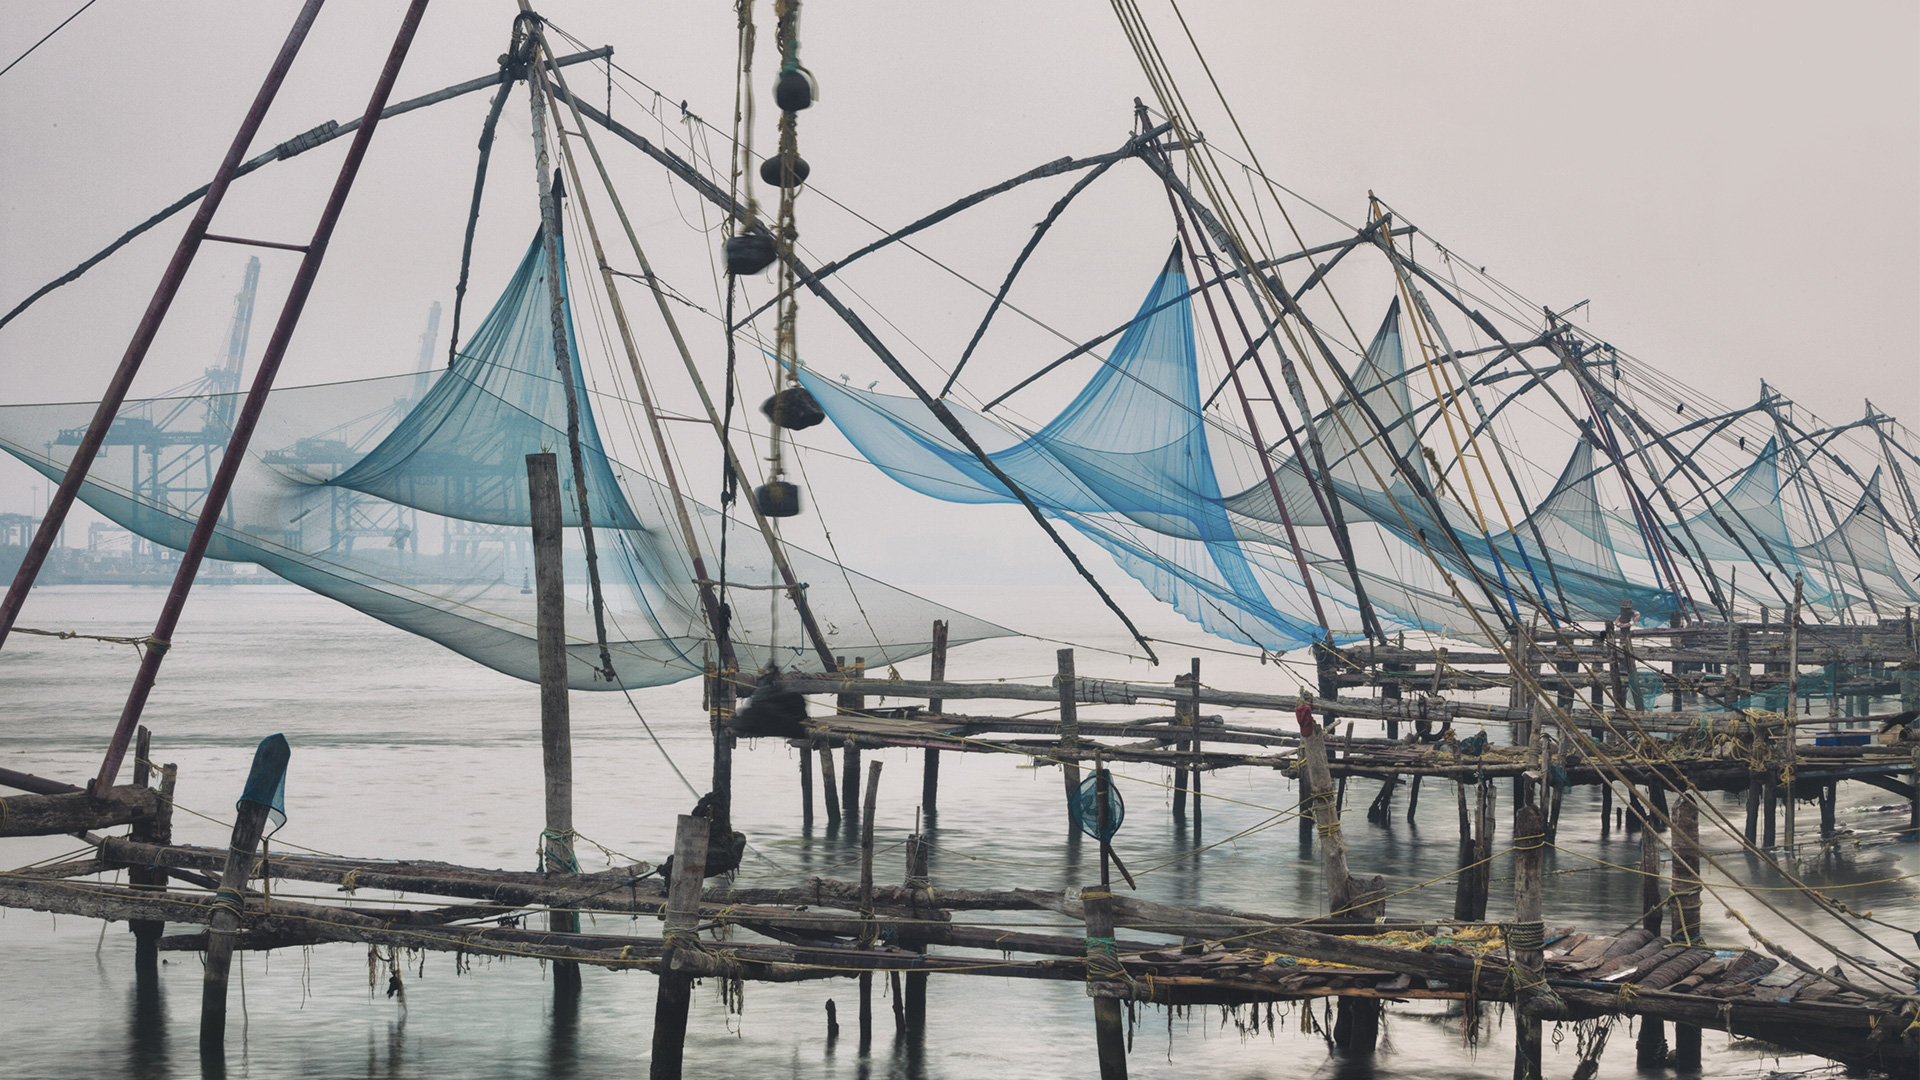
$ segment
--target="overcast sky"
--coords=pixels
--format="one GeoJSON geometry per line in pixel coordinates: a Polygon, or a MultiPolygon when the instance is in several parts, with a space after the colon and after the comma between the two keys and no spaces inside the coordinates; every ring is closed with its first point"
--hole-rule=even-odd
{"type": "MultiPolygon", "coordinates": [[[[1351,221],[1362,217],[1370,188],[1442,242],[1541,304],[1592,303],[1580,319],[1594,332],[1727,403],[1752,401],[1763,378],[1830,421],[1857,418],[1865,400],[1920,426],[1920,366],[1912,335],[1920,275],[1920,5],[1899,3],[1189,3],[1193,30],[1264,164],[1289,186],[1351,221]]],[[[812,3],[804,7],[803,59],[821,80],[822,100],[800,118],[816,189],[894,227],[958,196],[1057,157],[1117,147],[1146,85],[1107,4],[1094,2],[812,3]]],[[[99,2],[0,80],[0,309],[209,177],[298,6],[291,2],[99,2]]],[[[430,302],[451,302],[484,94],[386,125],[365,166],[282,379],[291,384],[410,370],[430,302]]],[[[1172,238],[1163,193],[1138,167],[1097,186],[1064,221],[1013,299],[1069,336],[1102,333],[1136,307],[1172,238]]],[[[187,218],[183,214],[0,331],[0,397],[9,402],[83,399],[99,394],[187,218]]],[[[731,4],[559,0],[542,12],[668,95],[657,117],[614,87],[613,114],[665,143],[681,136],[678,103],[724,127],[730,114],[735,32],[731,4]]],[[[264,127],[255,152],[326,120],[358,116],[403,4],[331,0],[264,127]]],[[[875,497],[909,517],[878,534],[835,525],[848,559],[896,576],[955,571],[924,539],[1007,524],[913,498],[870,470],[828,462],[816,476],[865,494],[816,493],[826,514],[870,513],[875,497]]],[[[900,326],[895,348],[927,379],[958,356],[985,298],[906,255],[845,281],[900,326]]],[[[216,361],[246,250],[207,245],[134,393],[168,390],[216,361]]],[[[537,226],[524,94],[507,108],[476,253],[473,325],[537,226]]],[[[443,0],[430,9],[395,96],[404,98],[494,70],[515,6],[498,0],[443,0]]],[[[701,304],[713,301],[698,204],[634,154],[614,153],[625,197],[664,274],[701,304]]],[[[238,182],[214,231],[303,243],[345,146],[345,141],[238,182]]],[[[922,249],[991,288],[1065,183],[1056,181],[922,237],[922,249]]],[[[978,358],[968,383],[985,398],[1063,350],[1044,332],[1011,324],[978,358]]],[[[802,350],[816,367],[866,383],[886,374],[812,307],[803,310],[802,350]]],[[[1165,7],[1143,0],[1206,134],[1225,147],[1231,134],[1165,7]]],[[[819,262],[873,237],[873,230],[812,197],[802,202],[802,238],[819,262]]],[[[0,58],[13,59],[80,3],[9,0],[0,29],[0,58]]],[[[298,256],[266,252],[255,357],[298,256]]],[[[0,461],[0,512],[37,508],[29,472],[0,461]]],[[[759,89],[771,83],[771,8],[763,4],[759,89]]],[[[1027,408],[1041,418],[1075,388],[1068,375],[1027,408]]],[[[605,74],[577,67],[576,89],[605,103],[605,74]]],[[[689,312],[703,362],[716,356],[720,336],[689,312]]],[[[1333,238],[1336,226],[1302,217],[1309,240],[1333,238]]],[[[1362,313],[1385,307],[1384,294],[1351,300],[1362,313]]],[[[771,106],[763,108],[760,146],[772,147],[771,106]]]]}

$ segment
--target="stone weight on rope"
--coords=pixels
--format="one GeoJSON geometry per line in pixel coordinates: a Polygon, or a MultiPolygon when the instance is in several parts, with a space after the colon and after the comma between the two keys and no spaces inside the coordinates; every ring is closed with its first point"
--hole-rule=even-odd
{"type": "Polygon", "coordinates": [[[760,411],[779,427],[794,431],[804,430],[820,423],[827,417],[814,395],[803,386],[793,386],[772,395],[761,404],[760,411]]]}
{"type": "Polygon", "coordinates": [[[810,174],[810,166],[805,159],[796,154],[792,156],[790,169],[786,164],[786,158],[782,156],[774,156],[766,158],[759,167],[759,175],[764,183],[782,188],[797,188],[804,184],[810,174]]]}
{"type": "Polygon", "coordinates": [[[800,488],[789,481],[773,480],[759,486],[753,491],[756,504],[762,514],[771,518],[781,518],[797,516],[800,512],[800,488]]]}
{"type": "Polygon", "coordinates": [[[775,101],[779,108],[786,112],[797,112],[809,108],[817,94],[817,89],[811,77],[798,67],[790,67],[783,70],[778,77],[774,92],[775,101]]]}
{"type": "Polygon", "coordinates": [[[736,236],[727,240],[724,246],[727,273],[735,276],[756,274],[765,269],[775,261],[776,251],[772,239],[762,233],[754,232],[736,236]]]}

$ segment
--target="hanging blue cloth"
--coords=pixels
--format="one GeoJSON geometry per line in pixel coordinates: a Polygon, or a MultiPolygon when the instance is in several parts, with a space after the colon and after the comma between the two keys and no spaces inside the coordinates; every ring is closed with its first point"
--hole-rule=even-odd
{"type": "Polygon", "coordinates": [[[257,746],[245,788],[236,805],[236,809],[248,802],[268,807],[268,816],[274,827],[266,832],[270,835],[285,824],[285,780],[290,757],[290,746],[284,734],[274,734],[263,739],[257,746]]]}

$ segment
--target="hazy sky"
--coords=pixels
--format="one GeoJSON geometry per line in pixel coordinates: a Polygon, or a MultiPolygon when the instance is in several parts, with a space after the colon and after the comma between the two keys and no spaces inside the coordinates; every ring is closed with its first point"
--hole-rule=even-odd
{"type": "MultiPolygon", "coordinates": [[[[1727,403],[1751,401],[1762,377],[1830,421],[1856,418],[1864,400],[1920,424],[1920,362],[1912,345],[1920,267],[1920,6],[1890,3],[1187,3],[1194,32],[1265,165],[1287,184],[1350,221],[1362,217],[1370,188],[1431,234],[1541,304],[1589,300],[1588,329],[1727,403]]],[[[803,54],[823,91],[800,125],[816,188],[889,227],[1049,159],[1117,147],[1146,85],[1106,3],[849,3],[815,0],[804,7],[803,54]]],[[[5,308],[210,175],[298,5],[292,2],[100,2],[0,80],[0,304],[5,308]]],[[[355,191],[281,381],[312,382],[409,370],[430,302],[451,300],[484,94],[384,126],[355,191]]],[[[1092,189],[1033,264],[1013,300],[1071,336],[1104,332],[1136,307],[1172,236],[1163,193],[1134,165],[1092,189]]],[[[186,220],[183,214],[0,331],[0,398],[13,403],[97,396],[186,220]]],[[[678,103],[724,127],[731,112],[735,25],[731,4],[562,1],[542,12],[668,95],[657,117],[614,88],[613,114],[665,143],[684,135],[678,103]]],[[[978,514],[913,498],[868,468],[822,459],[814,493],[848,560],[892,576],[989,574],[1034,556],[1032,529],[994,509],[978,514]],[[934,538],[1025,529],[960,567],[934,538]],[[876,508],[903,516],[865,529],[876,508]]],[[[358,116],[403,4],[331,0],[264,127],[256,152],[324,121],[358,116]]],[[[928,380],[958,356],[985,298],[905,253],[846,277],[846,292],[872,300],[898,328],[896,350],[928,380]]],[[[525,96],[508,105],[483,216],[467,325],[477,321],[537,226],[525,96]]],[[[207,245],[134,392],[168,390],[215,362],[246,250],[207,245]]],[[[624,195],[664,274],[697,303],[713,306],[700,206],[635,154],[614,153],[624,195]]],[[[395,98],[491,72],[506,41],[513,3],[443,0],[430,8],[395,98]]],[[[238,182],[214,231],[302,243],[339,160],[345,141],[238,182]]],[[[923,250],[991,288],[1065,183],[1054,181],[921,238],[923,250]]],[[[989,397],[1064,348],[1013,319],[977,358],[968,385],[989,397]]],[[[865,383],[886,373],[812,305],[803,310],[802,351],[818,368],[865,383]]],[[[1232,136],[1164,5],[1142,0],[1207,135],[1224,147],[1232,136]]],[[[875,235],[814,195],[802,201],[802,239],[820,262],[875,235]]],[[[8,0],[0,56],[10,60],[80,4],[8,0]]],[[[267,252],[253,346],[256,357],[298,256],[267,252]]],[[[28,471],[0,461],[0,511],[34,507],[28,471]]],[[[1033,396],[1027,414],[1044,417],[1079,381],[1071,375],[1033,396]]],[[[719,334],[687,311],[703,363],[718,361],[719,334]]],[[[759,89],[771,83],[771,6],[763,4],[759,89]]],[[[577,90],[605,103],[605,75],[576,67],[577,90]]],[[[1337,226],[1301,215],[1309,241],[1333,238],[1337,226]]],[[[1386,294],[1349,300],[1372,323],[1386,294]]],[[[763,108],[760,147],[772,147],[771,106],[763,108]]]]}

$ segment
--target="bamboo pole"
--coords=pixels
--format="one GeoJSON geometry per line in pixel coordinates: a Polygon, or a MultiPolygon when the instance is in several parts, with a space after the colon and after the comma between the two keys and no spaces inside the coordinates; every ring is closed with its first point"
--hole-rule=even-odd
{"type": "Polygon", "coordinates": [[[702,818],[682,814],[677,821],[673,875],[670,884],[652,1040],[650,1080],[680,1080],[693,979],[699,970],[698,951],[698,902],[705,875],[705,862],[711,824],[702,818]]]}

